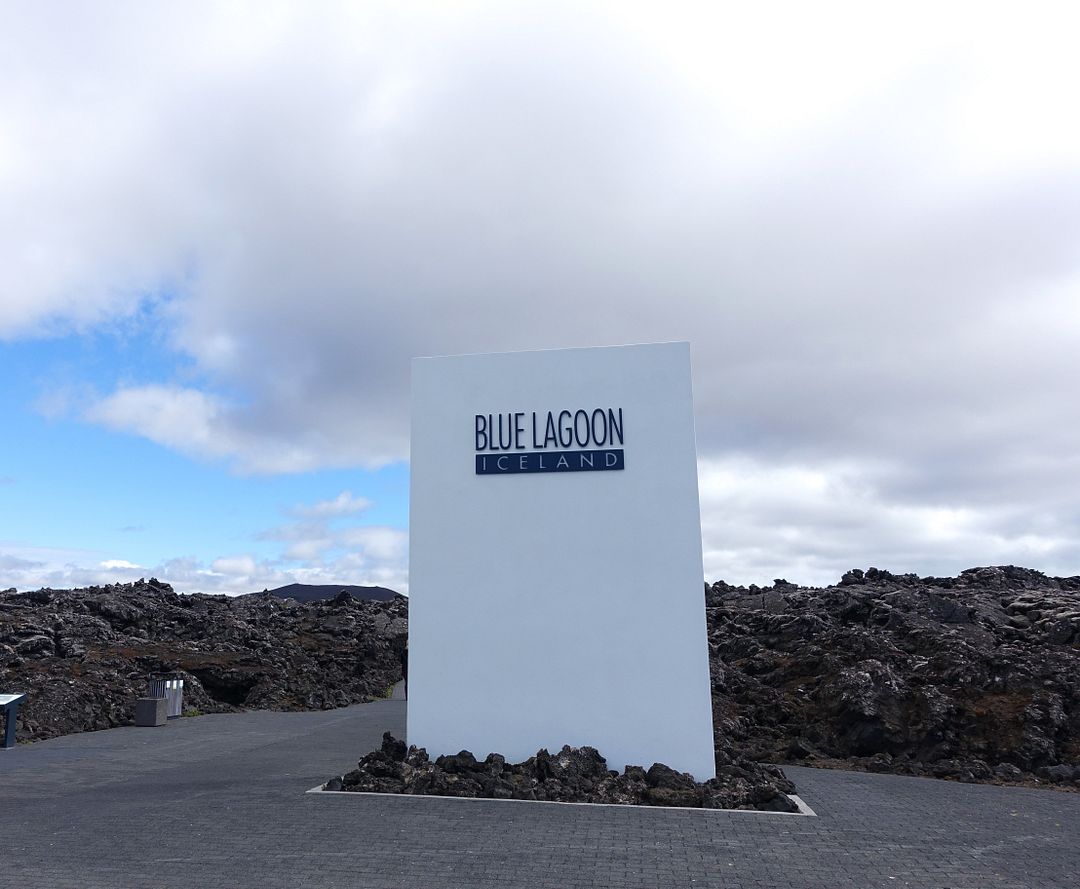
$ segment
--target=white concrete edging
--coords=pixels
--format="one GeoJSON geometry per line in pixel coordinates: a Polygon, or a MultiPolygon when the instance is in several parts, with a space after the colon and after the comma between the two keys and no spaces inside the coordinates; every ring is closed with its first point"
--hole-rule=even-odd
{"type": "Polygon", "coordinates": [[[567,806],[589,806],[622,809],[626,810],[647,809],[671,812],[727,813],[746,814],[804,816],[817,817],[817,814],[796,794],[786,794],[798,806],[799,812],[779,812],[751,809],[712,809],[689,807],[660,806],[538,800],[500,799],[481,797],[465,797],[416,794],[404,794],[355,791],[324,791],[325,783],[305,791],[305,793],[357,797],[397,798],[419,800],[459,800],[465,802],[483,802],[516,803],[567,806]]]}

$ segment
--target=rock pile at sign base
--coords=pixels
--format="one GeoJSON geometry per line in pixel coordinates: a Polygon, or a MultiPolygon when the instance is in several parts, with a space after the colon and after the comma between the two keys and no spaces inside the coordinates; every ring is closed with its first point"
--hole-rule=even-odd
{"type": "Polygon", "coordinates": [[[423,748],[409,747],[386,732],[380,749],[364,756],[355,770],[327,782],[323,790],[545,801],[726,809],[753,809],[791,813],[799,810],[788,795],[796,789],[779,768],[747,762],[718,765],[716,778],[699,784],[689,775],[658,763],[647,769],[628,765],[622,774],[609,769],[605,760],[595,748],[564,746],[556,755],[542,749],[523,763],[511,764],[496,752],[479,761],[468,751],[431,760],[423,748]]]}

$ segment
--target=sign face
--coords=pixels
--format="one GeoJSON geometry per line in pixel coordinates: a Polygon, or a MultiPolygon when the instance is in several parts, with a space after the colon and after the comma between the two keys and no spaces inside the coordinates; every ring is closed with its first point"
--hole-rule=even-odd
{"type": "Polygon", "coordinates": [[[688,343],[419,359],[413,361],[410,545],[410,640],[408,740],[436,755],[467,749],[479,757],[495,751],[514,761],[566,744],[594,746],[613,768],[661,762],[704,780],[715,775],[688,343]]]}

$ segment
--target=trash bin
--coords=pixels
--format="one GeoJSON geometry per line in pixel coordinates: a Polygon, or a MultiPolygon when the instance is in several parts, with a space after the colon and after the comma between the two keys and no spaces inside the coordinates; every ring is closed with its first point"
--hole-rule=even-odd
{"type": "Polygon", "coordinates": [[[183,700],[183,688],[184,682],[182,678],[173,678],[165,681],[165,695],[167,702],[167,716],[170,720],[182,716],[183,700]]]}
{"type": "Polygon", "coordinates": [[[172,719],[182,716],[183,700],[183,678],[174,676],[152,677],[148,680],[148,698],[164,698],[166,702],[166,708],[167,718],[172,719]]]}

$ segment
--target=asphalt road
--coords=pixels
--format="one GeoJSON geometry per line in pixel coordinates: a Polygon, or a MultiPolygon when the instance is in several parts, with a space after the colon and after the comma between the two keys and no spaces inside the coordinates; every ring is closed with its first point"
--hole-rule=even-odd
{"type": "Polygon", "coordinates": [[[819,817],[735,812],[684,811],[425,798],[305,793],[377,746],[383,731],[404,732],[404,702],[394,700],[324,712],[217,715],[180,719],[159,728],[128,728],[74,735],[0,752],[0,887],[394,887],[549,887],[553,889],[647,887],[721,887],[853,889],[916,887],[923,889],[1076,889],[1080,884],[1080,794],[968,785],[922,779],[791,768],[801,796],[819,817]]]}

